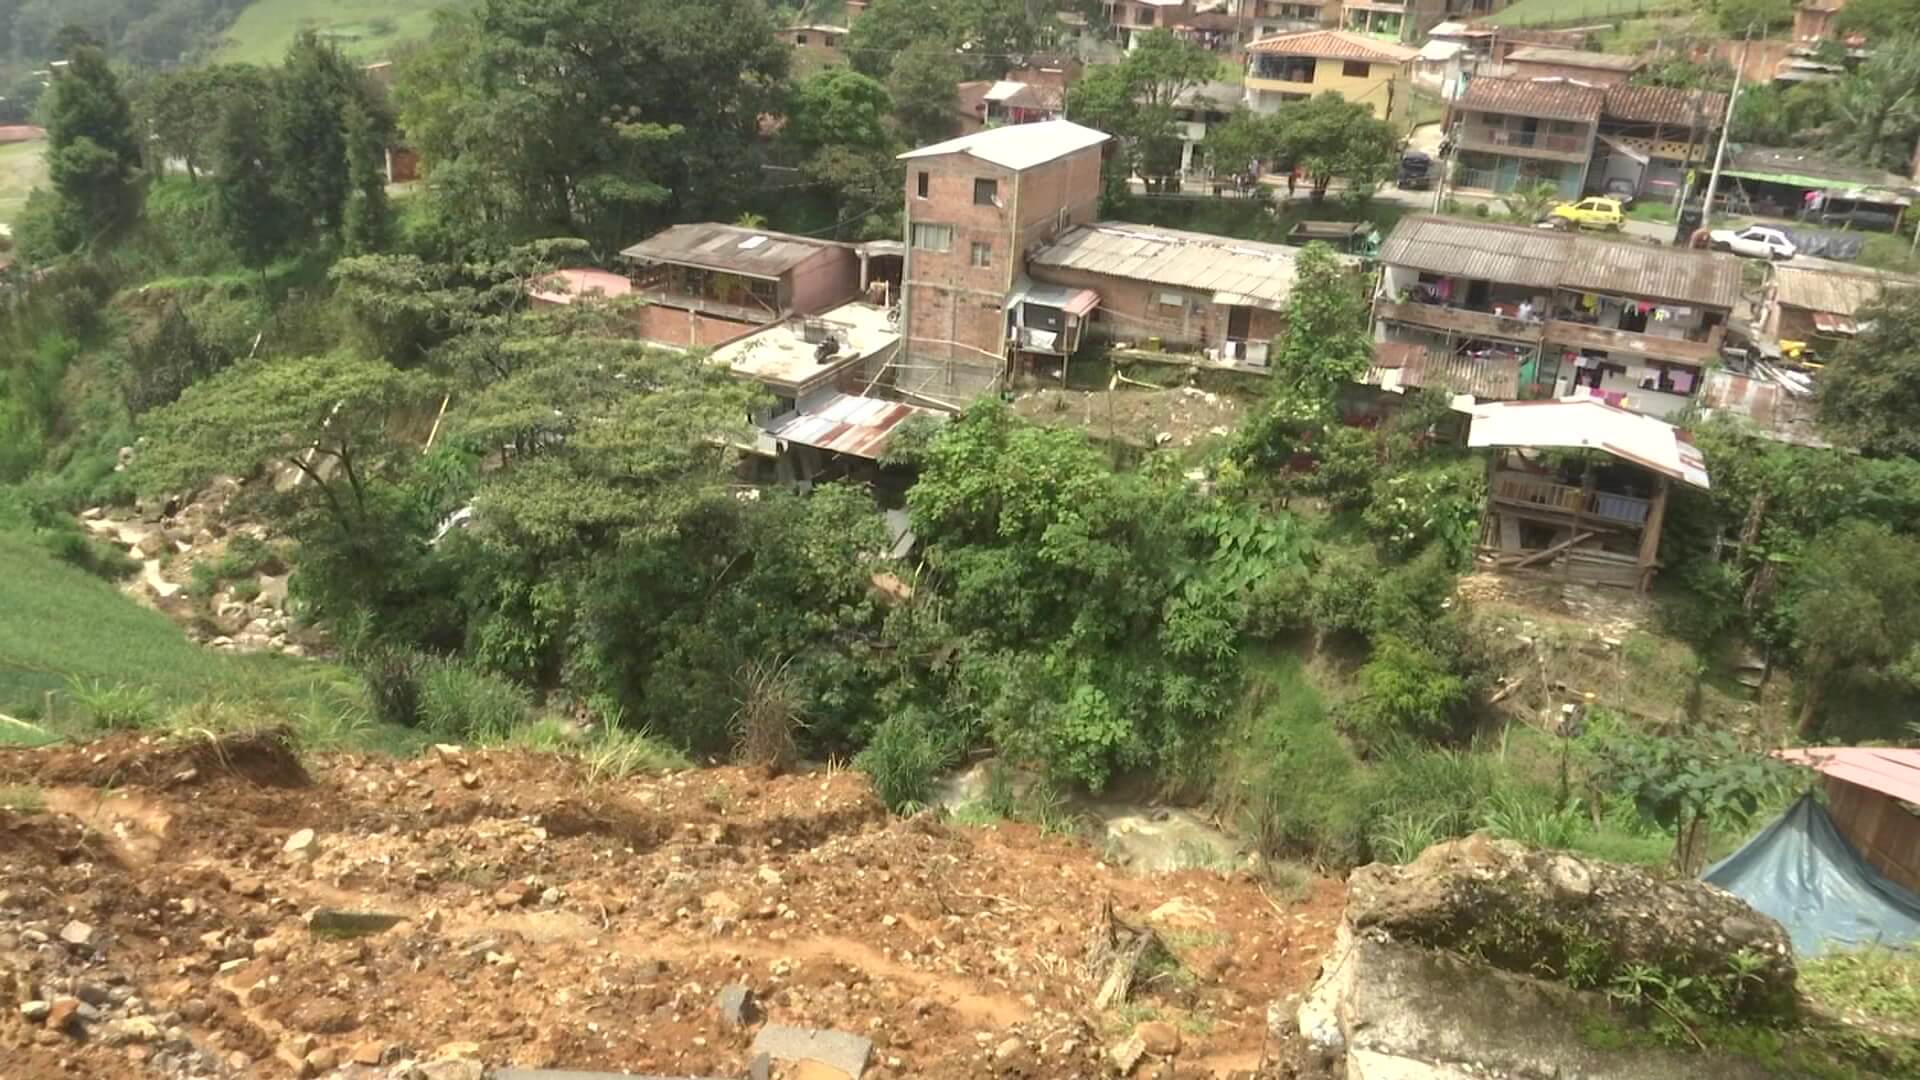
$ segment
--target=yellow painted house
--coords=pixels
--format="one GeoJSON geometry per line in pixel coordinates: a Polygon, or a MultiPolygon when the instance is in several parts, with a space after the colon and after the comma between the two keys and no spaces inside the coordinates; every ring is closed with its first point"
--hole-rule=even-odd
{"type": "Polygon", "coordinates": [[[1349,100],[1368,104],[1376,116],[1391,120],[1400,117],[1407,108],[1410,64],[1418,50],[1351,31],[1324,29],[1277,35],[1257,40],[1248,46],[1248,68],[1245,80],[1246,104],[1256,112],[1271,113],[1286,103],[1336,90],[1349,100]]]}

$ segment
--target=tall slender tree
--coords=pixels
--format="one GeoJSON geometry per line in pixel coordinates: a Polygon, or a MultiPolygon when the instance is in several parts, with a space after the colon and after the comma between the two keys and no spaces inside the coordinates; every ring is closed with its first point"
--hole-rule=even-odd
{"type": "Polygon", "coordinates": [[[260,103],[235,100],[222,113],[214,140],[216,221],[229,242],[246,264],[264,274],[265,265],[280,251],[285,240],[286,215],[283,202],[275,190],[272,177],[276,164],[264,128],[260,103]]]}
{"type": "Polygon", "coordinates": [[[47,159],[49,174],[58,202],[54,212],[70,217],[74,234],[82,244],[94,243],[128,226],[138,215],[143,172],[129,104],[103,53],[96,48],[84,46],[72,50],[66,72],[55,82],[46,105],[45,124],[48,135],[47,159]]]}

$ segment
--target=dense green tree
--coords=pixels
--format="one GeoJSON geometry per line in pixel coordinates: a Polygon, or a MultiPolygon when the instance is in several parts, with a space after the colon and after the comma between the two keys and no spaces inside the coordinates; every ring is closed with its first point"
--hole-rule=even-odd
{"type": "Polygon", "coordinates": [[[1920,456],[1920,430],[1913,421],[1920,413],[1920,295],[1912,290],[1902,290],[1884,298],[1858,316],[1865,329],[1835,353],[1818,386],[1820,423],[1833,437],[1872,453],[1920,456]]]}
{"type": "Polygon", "coordinates": [[[214,166],[214,218],[221,232],[246,265],[264,272],[264,268],[285,246],[286,207],[272,180],[276,164],[263,123],[262,108],[258,101],[233,100],[220,112],[210,149],[214,166]]]}
{"type": "Polygon", "coordinates": [[[1399,155],[1400,141],[1391,124],[1375,116],[1368,105],[1348,101],[1337,91],[1327,91],[1308,100],[1283,106],[1275,118],[1276,132],[1272,158],[1302,168],[1310,180],[1313,200],[1321,202],[1333,178],[1345,179],[1351,192],[1370,193],[1391,171],[1399,155]]]}
{"type": "Polygon", "coordinates": [[[1136,38],[1135,47],[1127,53],[1119,65],[1136,101],[1146,110],[1169,110],[1183,94],[1215,78],[1221,65],[1219,56],[1188,39],[1165,29],[1157,29],[1136,38]]]}
{"type": "Polygon", "coordinates": [[[130,106],[102,51],[83,47],[72,54],[66,74],[56,81],[44,103],[49,178],[58,201],[54,213],[71,216],[73,234],[84,244],[92,244],[128,226],[138,214],[142,178],[141,157],[134,134],[130,106]]]}
{"type": "Polygon", "coordinates": [[[867,150],[891,150],[894,142],[885,124],[893,105],[885,85],[846,67],[829,67],[811,76],[797,86],[783,135],[807,154],[828,147],[867,150]]]}
{"type": "Polygon", "coordinates": [[[1720,28],[1730,37],[1738,37],[1750,33],[1756,40],[1772,36],[1772,32],[1793,25],[1793,0],[1712,0],[1711,9],[1720,28]]]}
{"type": "Polygon", "coordinates": [[[274,183],[287,208],[293,239],[337,236],[343,225],[346,204],[353,185],[348,158],[348,114],[357,109],[362,115],[366,137],[380,138],[370,92],[360,69],[310,30],[296,38],[274,80],[269,130],[275,164],[274,183]]]}
{"type": "Polygon", "coordinates": [[[1844,522],[1815,538],[1796,570],[1787,601],[1803,672],[1800,733],[1808,739],[1818,734],[1822,704],[1835,683],[1850,677],[1893,682],[1909,690],[1920,680],[1920,540],[1895,534],[1883,525],[1856,520],[1844,522]]]}
{"type": "Polygon", "coordinates": [[[1040,28],[1025,0],[874,0],[850,29],[845,48],[855,69],[879,79],[891,72],[896,57],[917,45],[935,45],[960,55],[968,78],[995,78],[1014,65],[1014,58],[1033,52],[1040,39],[1040,28]]]}
{"type": "Polygon", "coordinates": [[[1904,173],[1907,169],[1920,128],[1920,36],[1879,41],[1870,58],[1857,69],[1826,88],[1832,116],[1822,145],[1861,162],[1904,173]]]}
{"type": "Polygon", "coordinates": [[[1816,140],[1830,118],[1832,106],[1828,86],[1819,83],[1784,87],[1773,84],[1757,84],[1745,87],[1734,107],[1732,134],[1733,140],[1772,146],[1784,146],[1816,140]]]}
{"type": "Polygon", "coordinates": [[[1276,386],[1286,386],[1291,392],[1330,402],[1339,391],[1365,371],[1373,352],[1368,327],[1370,307],[1362,280],[1338,259],[1326,245],[1314,242],[1302,250],[1296,262],[1294,283],[1288,298],[1287,325],[1269,353],[1276,386]]]}
{"type": "Polygon", "coordinates": [[[348,103],[345,110],[346,161],[350,192],[344,212],[343,241],[347,254],[364,254],[377,251],[385,246],[389,227],[388,204],[385,185],[385,140],[379,124],[363,104],[357,101],[348,103]]]}
{"type": "Polygon", "coordinates": [[[957,85],[964,75],[960,62],[951,50],[937,43],[917,43],[894,56],[887,86],[894,104],[894,118],[903,137],[913,145],[923,145],[954,136],[958,123],[957,85]]]}
{"type": "Polygon", "coordinates": [[[755,157],[761,117],[773,111],[790,56],[773,38],[767,8],[753,0],[484,0],[469,7],[443,13],[431,42],[404,63],[394,93],[405,127],[436,183],[430,200],[460,199],[441,219],[510,238],[554,234],[584,236],[600,251],[613,251],[673,219],[732,216],[741,196],[757,187],[755,157]],[[439,190],[449,168],[457,169],[445,191],[439,190]]]}

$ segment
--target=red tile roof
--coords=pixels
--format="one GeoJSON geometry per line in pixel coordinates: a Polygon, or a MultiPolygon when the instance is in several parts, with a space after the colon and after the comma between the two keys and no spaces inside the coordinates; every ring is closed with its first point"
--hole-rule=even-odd
{"type": "Polygon", "coordinates": [[[1413,59],[1419,50],[1378,40],[1359,33],[1339,30],[1312,30],[1272,36],[1255,41],[1247,47],[1248,52],[1287,56],[1308,56],[1318,58],[1364,60],[1385,63],[1404,63],[1413,59]]]}
{"type": "Polygon", "coordinates": [[[1503,78],[1474,78],[1468,83],[1466,92],[1456,103],[1462,109],[1570,120],[1597,120],[1606,96],[1602,89],[1558,79],[1527,80],[1503,78]]]}
{"type": "Polygon", "coordinates": [[[1727,100],[1723,92],[1655,86],[1617,85],[1606,89],[1603,113],[1608,118],[1631,122],[1668,124],[1688,126],[1698,119],[1703,128],[1718,129],[1726,110],[1727,100]]]}

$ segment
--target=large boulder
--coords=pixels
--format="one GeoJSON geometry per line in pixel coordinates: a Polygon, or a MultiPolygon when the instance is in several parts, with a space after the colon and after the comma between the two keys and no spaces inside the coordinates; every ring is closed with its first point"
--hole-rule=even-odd
{"type": "Polygon", "coordinates": [[[1641,868],[1607,863],[1563,852],[1533,850],[1514,842],[1474,836],[1433,846],[1407,866],[1372,865],[1355,871],[1350,880],[1345,922],[1355,935],[1378,934],[1402,944],[1442,950],[1500,969],[1561,981],[1573,988],[1609,988],[1629,972],[1675,983],[1687,979],[1685,997],[1700,995],[1700,1004],[1755,1020],[1791,1017],[1795,1004],[1795,968],[1788,936],[1779,924],[1725,891],[1696,880],[1659,877],[1641,868]]]}
{"type": "Polygon", "coordinates": [[[1317,1048],[1344,1056],[1344,1080],[1481,1080],[1488,1077],[1624,1080],[1765,1080],[1777,1074],[1765,1067],[1719,1052],[1697,1053],[1626,1036],[1632,1021],[1619,1013],[1603,994],[1573,990],[1564,985],[1488,968],[1447,953],[1393,942],[1377,931],[1358,934],[1344,930],[1313,992],[1298,1012],[1302,1033],[1317,1048]]]}

